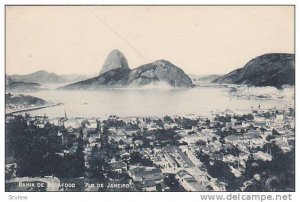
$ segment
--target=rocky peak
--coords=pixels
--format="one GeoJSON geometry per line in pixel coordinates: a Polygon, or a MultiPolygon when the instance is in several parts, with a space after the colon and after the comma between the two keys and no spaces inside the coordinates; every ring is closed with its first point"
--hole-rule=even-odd
{"type": "Polygon", "coordinates": [[[213,81],[212,82],[220,83],[239,84],[243,84],[253,86],[272,86],[280,88],[284,85],[295,85],[295,54],[277,53],[269,53],[256,57],[248,62],[243,68],[237,69],[225,75],[221,76],[213,81]]]}
{"type": "Polygon", "coordinates": [[[143,65],[133,70],[129,75],[128,84],[137,86],[146,85],[152,83],[163,82],[168,84],[173,87],[193,87],[192,81],[191,80],[184,72],[184,71],[170,62],[166,60],[157,60],[155,62],[143,65]]]}
{"type": "Polygon", "coordinates": [[[121,68],[129,69],[127,60],[123,53],[120,51],[116,49],[114,49],[114,50],[110,52],[105,61],[101,69],[100,74],[100,75],[111,70],[121,68]]]}

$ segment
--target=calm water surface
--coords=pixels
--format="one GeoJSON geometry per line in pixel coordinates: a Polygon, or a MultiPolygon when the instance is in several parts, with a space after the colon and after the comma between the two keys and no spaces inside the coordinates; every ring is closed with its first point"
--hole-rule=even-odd
{"type": "Polygon", "coordinates": [[[244,99],[228,96],[228,89],[222,88],[207,87],[205,88],[181,89],[106,89],[95,91],[67,91],[51,90],[27,93],[22,93],[38,97],[54,103],[64,103],[64,105],[37,110],[29,112],[32,115],[46,115],[52,118],[64,116],[64,111],[70,117],[106,117],[113,114],[121,117],[136,116],[154,116],[177,115],[181,116],[190,114],[208,116],[211,112],[222,111],[226,109],[230,109],[234,111],[250,111],[252,105],[255,109],[259,105],[263,108],[285,108],[293,105],[293,100],[277,99],[261,100],[249,99],[244,99]]]}

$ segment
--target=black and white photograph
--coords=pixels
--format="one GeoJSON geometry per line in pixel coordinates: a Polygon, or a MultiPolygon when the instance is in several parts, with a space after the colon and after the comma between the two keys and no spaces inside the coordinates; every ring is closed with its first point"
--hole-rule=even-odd
{"type": "Polygon", "coordinates": [[[295,31],[295,5],[5,5],[5,76],[5,118],[3,139],[5,148],[5,192],[200,192],[295,192],[295,31]]]}

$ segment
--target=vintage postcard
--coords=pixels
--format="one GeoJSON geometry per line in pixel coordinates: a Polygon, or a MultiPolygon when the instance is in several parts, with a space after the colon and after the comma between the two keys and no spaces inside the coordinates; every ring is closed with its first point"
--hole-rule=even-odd
{"type": "Polygon", "coordinates": [[[295,7],[291,5],[263,6],[207,6],[203,5],[183,6],[151,6],[51,5],[5,5],[5,192],[231,192],[295,192],[295,31],[295,7]]]}

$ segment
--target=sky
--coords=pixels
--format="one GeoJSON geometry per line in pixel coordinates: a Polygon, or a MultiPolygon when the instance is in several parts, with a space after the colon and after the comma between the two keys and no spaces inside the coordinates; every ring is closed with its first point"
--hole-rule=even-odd
{"type": "Polygon", "coordinates": [[[35,71],[42,70],[59,74],[82,74],[87,75],[99,73],[106,57],[112,49],[117,49],[124,53],[128,61],[130,68],[135,68],[143,64],[150,63],[164,58],[184,70],[187,74],[223,74],[244,66],[248,61],[257,56],[267,53],[294,53],[294,6],[289,6],[6,6],[6,74],[27,74],[35,71]]]}

